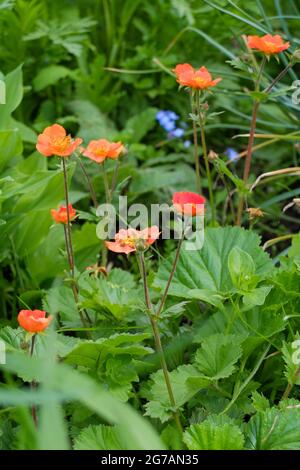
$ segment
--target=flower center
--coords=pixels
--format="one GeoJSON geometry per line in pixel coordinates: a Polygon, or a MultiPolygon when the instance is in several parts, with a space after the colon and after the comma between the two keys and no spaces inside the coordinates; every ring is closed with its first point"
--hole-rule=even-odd
{"type": "Polygon", "coordinates": [[[61,150],[66,150],[70,144],[71,142],[71,137],[69,136],[66,137],[53,139],[53,146],[58,149],[61,150]]]}

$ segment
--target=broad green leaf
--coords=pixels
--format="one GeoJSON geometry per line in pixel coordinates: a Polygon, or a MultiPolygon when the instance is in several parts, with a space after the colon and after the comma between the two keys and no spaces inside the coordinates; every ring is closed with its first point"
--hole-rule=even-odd
{"type": "MultiPolygon", "coordinates": [[[[123,404],[102,389],[96,382],[86,375],[78,372],[66,365],[56,363],[55,358],[47,358],[55,362],[51,372],[51,385],[48,384],[46,389],[40,387],[35,393],[29,390],[17,390],[0,388],[0,402],[4,405],[9,405],[22,404],[23,406],[33,403],[37,404],[49,403],[52,393],[52,401],[58,393],[62,393],[65,399],[79,401],[92,410],[104,419],[113,424],[119,424],[122,437],[127,449],[142,449],[146,450],[155,449],[163,449],[164,447],[160,439],[149,423],[128,405],[123,404]]],[[[39,359],[26,357],[18,353],[12,354],[8,354],[7,365],[1,365],[1,367],[16,374],[25,373],[35,376],[36,380],[41,383],[45,382],[45,377],[50,374],[44,357],[39,359]]],[[[51,420],[47,423],[51,430],[51,420]]]]}
{"type": "Polygon", "coordinates": [[[82,326],[79,315],[77,307],[72,292],[71,287],[63,285],[62,286],[56,287],[51,288],[47,293],[44,300],[43,305],[44,309],[50,314],[54,315],[59,314],[62,322],[64,326],[71,327],[82,326]]]}
{"type": "Polygon", "coordinates": [[[79,282],[80,286],[80,290],[82,297],[81,304],[86,308],[91,308],[100,313],[106,314],[109,313],[118,320],[124,319],[126,315],[137,310],[138,308],[142,309],[143,305],[143,295],[140,287],[137,287],[132,274],[118,269],[112,269],[107,278],[90,276],[86,273],[82,275],[79,282]]]}
{"type": "Polygon", "coordinates": [[[157,108],[148,108],[143,111],[127,120],[126,125],[122,133],[126,137],[126,141],[135,142],[140,142],[143,137],[155,126],[156,122],[155,118],[157,112],[157,108]]]}
{"type": "Polygon", "coordinates": [[[240,248],[236,245],[230,252],[228,256],[228,268],[233,285],[238,289],[248,291],[251,285],[253,285],[253,279],[255,274],[256,268],[254,261],[250,254],[240,248]]]}
{"type": "Polygon", "coordinates": [[[264,304],[267,296],[270,292],[273,286],[261,286],[263,287],[258,287],[251,291],[247,293],[243,296],[243,302],[244,306],[243,310],[247,310],[252,308],[256,306],[260,306],[264,304]]]}
{"type": "MultiPolygon", "coordinates": [[[[260,239],[254,232],[245,230],[237,227],[224,227],[220,228],[209,228],[205,230],[205,239],[203,248],[198,251],[185,251],[183,246],[176,272],[170,288],[170,294],[180,298],[190,299],[190,290],[193,299],[193,291],[196,289],[203,289],[220,296],[225,297],[235,291],[234,286],[229,273],[228,264],[228,258],[232,248],[237,247],[248,253],[254,261],[255,265],[255,275],[261,276],[265,276],[272,272],[274,268],[268,254],[265,253],[259,245],[260,239]]],[[[154,286],[163,289],[168,278],[173,259],[173,255],[161,264],[157,275],[154,281],[154,286]]],[[[215,305],[215,298],[213,298],[211,303],[215,305]]]]}
{"type": "Polygon", "coordinates": [[[19,132],[14,129],[12,130],[0,131],[0,171],[3,171],[6,166],[12,166],[13,162],[14,162],[14,158],[21,155],[23,150],[22,141],[19,132]]]}
{"type": "Polygon", "coordinates": [[[71,363],[91,369],[103,368],[107,359],[112,357],[128,355],[130,357],[142,357],[153,352],[150,348],[146,347],[141,344],[145,339],[149,338],[149,334],[145,333],[132,334],[126,333],[122,333],[120,334],[116,334],[108,338],[101,338],[96,341],[84,341],[75,346],[73,350],[69,352],[65,359],[66,363],[71,363]]]}
{"type": "Polygon", "coordinates": [[[122,438],[118,429],[118,426],[92,425],[82,430],[75,440],[74,445],[74,450],[127,450],[123,442],[122,444],[122,438]]]}
{"type": "Polygon", "coordinates": [[[130,194],[136,195],[139,194],[144,194],[150,192],[155,192],[170,186],[170,180],[172,183],[172,187],[179,190],[183,190],[188,188],[192,189],[191,181],[193,180],[193,170],[187,165],[183,164],[179,164],[171,167],[169,166],[161,166],[158,168],[142,168],[132,182],[130,186],[130,194]]]}
{"type": "Polygon", "coordinates": [[[212,416],[207,419],[203,423],[191,425],[184,433],[184,441],[189,450],[242,450],[244,446],[244,437],[239,427],[231,420],[227,417],[217,416],[212,416]]]}
{"type": "Polygon", "coordinates": [[[38,74],[36,76],[33,81],[33,86],[36,91],[40,91],[48,87],[48,86],[56,84],[59,80],[66,77],[70,75],[70,69],[60,65],[53,64],[43,68],[39,70],[38,74]]]}
{"type": "Polygon", "coordinates": [[[97,262],[97,256],[100,250],[100,244],[96,234],[96,225],[91,223],[86,223],[81,226],[79,230],[74,231],[73,238],[73,242],[75,257],[76,267],[81,271],[87,268],[88,266],[97,262]]]}
{"type": "Polygon", "coordinates": [[[288,409],[282,409],[274,407],[263,412],[259,412],[249,420],[245,428],[246,440],[246,447],[250,449],[261,450],[300,450],[300,409],[296,407],[288,409]]]}
{"type": "MultiPolygon", "coordinates": [[[[208,383],[207,379],[201,377],[201,375],[196,367],[192,365],[182,365],[172,371],[169,374],[173,390],[176,404],[177,407],[181,407],[193,397],[201,388],[205,388],[208,383]],[[191,382],[193,378],[197,379],[196,383],[191,382]]],[[[150,392],[150,400],[146,407],[146,415],[159,419],[163,422],[167,421],[172,416],[172,409],[169,398],[162,370],[161,370],[151,375],[151,380],[152,384],[150,392]]]]}
{"type": "Polygon", "coordinates": [[[300,376],[299,372],[300,362],[300,337],[298,333],[293,342],[290,343],[284,342],[282,348],[283,357],[285,364],[285,376],[289,384],[293,385],[294,384],[300,385],[300,376]]]}
{"type": "Polygon", "coordinates": [[[6,103],[1,105],[0,122],[0,129],[14,128],[10,125],[10,116],[13,111],[18,107],[21,102],[23,95],[23,80],[22,65],[21,65],[5,76],[5,80],[6,90],[6,103]]]}
{"type": "Polygon", "coordinates": [[[78,134],[87,142],[93,139],[106,138],[113,140],[116,134],[116,130],[114,125],[92,102],[85,100],[75,100],[68,105],[71,110],[76,116],[80,125],[80,128],[78,134]]]}
{"type": "Polygon", "coordinates": [[[196,353],[195,360],[199,370],[204,376],[209,378],[212,380],[217,380],[228,377],[234,372],[234,366],[241,356],[242,355],[241,342],[238,336],[230,335],[225,336],[225,335],[221,333],[211,336],[210,336],[203,340],[201,347],[196,353]]]}

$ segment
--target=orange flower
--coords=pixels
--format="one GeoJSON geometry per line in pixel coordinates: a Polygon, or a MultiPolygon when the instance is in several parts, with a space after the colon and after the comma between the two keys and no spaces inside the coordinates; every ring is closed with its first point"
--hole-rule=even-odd
{"type": "MultiPolygon", "coordinates": [[[[52,216],[53,220],[57,223],[67,224],[68,220],[67,219],[67,211],[66,206],[61,205],[58,210],[53,209],[50,211],[52,216]]],[[[69,219],[70,221],[74,220],[76,216],[76,211],[71,204],[68,205],[69,219]]]]}
{"type": "Polygon", "coordinates": [[[83,155],[98,163],[102,163],[106,158],[117,159],[124,150],[124,145],[120,142],[110,142],[105,139],[100,139],[98,140],[92,140],[88,145],[86,149],[83,149],[83,155]]]}
{"type": "Polygon", "coordinates": [[[106,241],[105,243],[107,248],[112,251],[118,253],[123,253],[128,254],[137,250],[141,250],[144,251],[158,239],[160,234],[158,226],[153,226],[140,231],[135,229],[129,228],[128,230],[122,229],[115,235],[115,241],[113,242],[106,241]]]}
{"type": "Polygon", "coordinates": [[[207,67],[202,66],[199,70],[195,70],[190,64],[186,63],[184,64],[178,64],[173,71],[175,72],[177,81],[180,85],[189,87],[195,89],[201,89],[199,90],[210,88],[208,87],[213,87],[219,83],[223,78],[218,78],[213,81],[211,75],[206,68],[207,67]]]}
{"type": "Polygon", "coordinates": [[[289,48],[291,43],[287,42],[283,42],[281,35],[273,35],[268,34],[261,37],[257,36],[247,36],[247,43],[249,48],[258,50],[268,55],[276,54],[289,48]]]}
{"type": "Polygon", "coordinates": [[[200,215],[204,215],[206,199],[202,196],[198,194],[190,192],[177,192],[173,194],[173,206],[177,212],[190,216],[200,215]]]}
{"type": "Polygon", "coordinates": [[[41,310],[21,310],[18,315],[18,322],[21,327],[27,331],[31,333],[36,333],[44,331],[48,327],[52,320],[52,316],[46,317],[46,312],[41,310]]]}
{"type": "Polygon", "coordinates": [[[62,126],[58,124],[53,125],[48,127],[38,136],[38,141],[36,147],[38,151],[42,154],[47,157],[54,155],[64,157],[70,156],[82,142],[81,138],[72,139],[70,135],[67,135],[66,130],[62,126]]]}

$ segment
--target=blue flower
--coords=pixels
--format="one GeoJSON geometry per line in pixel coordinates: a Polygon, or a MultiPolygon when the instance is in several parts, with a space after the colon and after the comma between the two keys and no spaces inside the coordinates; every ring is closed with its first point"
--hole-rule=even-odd
{"type": "Polygon", "coordinates": [[[190,140],[185,140],[183,143],[183,144],[185,148],[189,148],[192,143],[190,140]]]}
{"type": "Polygon", "coordinates": [[[181,128],[177,128],[175,129],[171,132],[169,133],[170,137],[175,137],[179,138],[183,136],[184,134],[184,130],[181,128]]]}
{"type": "Polygon", "coordinates": [[[228,158],[230,161],[233,160],[237,159],[238,155],[239,155],[237,151],[233,148],[229,148],[231,147],[227,148],[225,152],[224,153],[228,158]]]}
{"type": "Polygon", "coordinates": [[[160,122],[160,123],[162,127],[163,127],[165,131],[170,132],[175,130],[176,126],[174,122],[175,121],[167,120],[169,119],[165,119],[160,122]]]}
{"type": "Polygon", "coordinates": [[[179,117],[175,112],[171,111],[165,111],[166,116],[171,120],[174,120],[175,121],[179,119],[179,117]]]}

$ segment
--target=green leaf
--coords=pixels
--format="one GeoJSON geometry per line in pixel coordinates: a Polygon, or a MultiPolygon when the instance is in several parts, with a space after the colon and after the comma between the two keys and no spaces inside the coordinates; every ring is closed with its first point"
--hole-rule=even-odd
{"type": "Polygon", "coordinates": [[[143,305],[141,288],[137,287],[133,276],[128,272],[123,271],[119,269],[112,269],[107,278],[102,277],[96,278],[86,273],[81,276],[79,283],[82,297],[81,304],[87,308],[92,308],[97,311],[104,314],[108,312],[114,316],[117,320],[122,320],[128,313],[135,311],[139,308],[139,297],[140,299],[140,309],[143,305]]]}
{"type": "Polygon", "coordinates": [[[141,168],[132,182],[130,186],[130,192],[135,196],[138,194],[144,194],[150,192],[155,192],[164,189],[170,185],[170,181],[172,181],[172,186],[178,190],[182,189],[183,190],[188,188],[192,189],[191,185],[191,181],[193,177],[193,172],[189,165],[183,164],[177,164],[176,166],[172,165],[172,167],[162,165],[158,168],[141,168]]]}
{"type": "MultiPolygon", "coordinates": [[[[271,273],[274,268],[268,254],[265,253],[259,245],[261,239],[252,231],[247,231],[241,228],[235,227],[223,227],[221,228],[209,228],[205,230],[205,238],[203,248],[197,251],[185,251],[183,246],[176,272],[170,288],[170,295],[187,299],[193,298],[193,291],[196,289],[204,289],[224,298],[235,292],[235,287],[230,276],[228,266],[228,257],[233,247],[238,247],[248,254],[254,260],[255,268],[255,275],[263,277],[271,273]]],[[[174,257],[173,255],[161,264],[157,275],[154,281],[154,286],[163,290],[167,281],[174,257]]],[[[212,304],[216,303],[214,298],[212,304]]]]}
{"type": "Polygon", "coordinates": [[[245,429],[246,433],[246,447],[250,449],[261,450],[300,450],[300,408],[282,409],[272,407],[274,408],[267,409],[264,413],[259,412],[254,416],[250,420],[247,424],[245,429]]]}
{"type": "Polygon", "coordinates": [[[243,250],[238,247],[234,247],[230,252],[228,258],[228,267],[232,282],[237,289],[247,291],[253,283],[254,274],[256,269],[255,264],[251,256],[247,252],[243,250]]]}
{"type": "Polygon", "coordinates": [[[22,140],[20,134],[17,130],[13,129],[14,130],[0,131],[0,173],[4,170],[6,166],[13,166],[14,158],[21,155],[23,150],[22,140]]]}
{"type": "Polygon", "coordinates": [[[71,327],[82,326],[79,315],[77,307],[72,292],[71,287],[62,285],[58,287],[54,287],[48,291],[44,300],[43,305],[44,309],[49,313],[53,315],[59,314],[61,319],[64,326],[71,327]]]}
{"type": "Polygon", "coordinates": [[[74,450],[125,450],[126,448],[122,442],[121,436],[117,426],[96,425],[92,425],[82,430],[75,440],[74,445],[74,450]]]}
{"type": "Polygon", "coordinates": [[[252,394],[252,401],[253,407],[257,410],[255,411],[263,412],[269,408],[270,408],[269,400],[263,395],[259,393],[256,391],[255,390],[252,394]]]}
{"type": "Polygon", "coordinates": [[[243,297],[244,310],[247,310],[259,305],[259,306],[264,304],[267,296],[270,292],[273,287],[274,286],[264,286],[256,288],[250,292],[246,293],[243,297]]]}
{"type": "Polygon", "coordinates": [[[39,70],[38,74],[33,81],[33,86],[34,90],[38,92],[46,88],[51,85],[53,85],[61,79],[66,77],[70,75],[70,70],[64,66],[52,64],[39,70]]]}
{"type": "Polygon", "coordinates": [[[112,335],[108,338],[101,338],[96,341],[85,341],[75,346],[73,350],[66,356],[65,361],[69,363],[83,366],[90,369],[102,369],[106,360],[111,357],[115,358],[120,355],[122,356],[126,355],[134,357],[142,357],[153,352],[151,348],[146,347],[141,344],[145,339],[149,338],[149,334],[145,333],[132,334],[126,333],[112,335]]]}
{"type": "Polygon", "coordinates": [[[0,122],[0,129],[7,128],[14,128],[10,124],[10,117],[13,111],[18,107],[22,100],[23,94],[23,80],[22,65],[21,65],[5,76],[5,80],[6,90],[6,101],[4,105],[1,105],[0,122]]]}
{"type": "Polygon", "coordinates": [[[156,122],[155,117],[156,119],[157,108],[150,107],[146,109],[140,113],[135,115],[126,121],[126,125],[123,131],[122,130],[122,135],[126,136],[126,141],[135,142],[133,143],[140,142],[145,135],[155,126],[156,122]]]}
{"type": "MultiPolygon", "coordinates": [[[[78,372],[65,364],[57,363],[55,354],[49,354],[38,359],[11,352],[7,357],[7,363],[1,367],[16,374],[25,373],[34,376],[41,385],[35,392],[27,389],[20,390],[0,388],[0,403],[4,405],[20,405],[25,406],[33,403],[49,405],[49,400],[65,399],[69,401],[80,402],[104,419],[113,424],[119,424],[122,440],[128,449],[163,449],[164,447],[160,439],[149,423],[136,412],[133,408],[120,402],[105,391],[96,382],[86,375],[78,372]]],[[[47,437],[52,430],[51,415],[46,423],[44,419],[45,426],[48,426],[47,437]]],[[[44,440],[43,448],[46,449],[47,445],[44,440]]],[[[54,344],[50,336],[48,341],[54,344]]],[[[44,439],[38,432],[39,438],[44,439]]]]}
{"type": "Polygon", "coordinates": [[[90,265],[97,263],[97,256],[99,252],[100,248],[100,244],[96,234],[96,225],[92,223],[86,223],[81,226],[79,230],[74,231],[73,238],[73,242],[75,257],[76,266],[79,270],[83,270],[90,265]]]}
{"type": "Polygon", "coordinates": [[[298,333],[292,343],[283,342],[282,351],[283,357],[285,364],[285,376],[289,384],[295,384],[300,385],[300,337],[298,333]]]}
{"type": "Polygon", "coordinates": [[[189,450],[242,450],[244,445],[244,437],[239,427],[231,420],[227,417],[222,416],[212,415],[208,419],[201,423],[192,425],[185,431],[183,439],[189,450]]]}
{"type": "Polygon", "coordinates": [[[114,125],[94,104],[89,101],[85,100],[75,100],[68,105],[71,110],[76,116],[80,125],[80,128],[78,134],[87,142],[93,139],[99,139],[99,135],[101,137],[106,136],[107,139],[113,140],[116,134],[116,130],[114,125]]]}
{"type": "Polygon", "coordinates": [[[222,333],[207,337],[202,343],[200,348],[196,353],[195,360],[199,370],[204,376],[213,380],[217,380],[228,377],[234,372],[234,366],[241,356],[242,352],[240,341],[238,336],[230,335],[225,336],[222,333]]]}
{"type": "Polygon", "coordinates": [[[256,91],[249,91],[248,93],[254,100],[262,102],[266,102],[269,98],[269,94],[264,92],[256,91]]]}
{"type": "MultiPolygon", "coordinates": [[[[206,379],[201,377],[196,367],[192,365],[180,365],[176,370],[171,371],[169,375],[173,390],[176,406],[181,407],[193,397],[201,388],[205,388],[209,382],[206,379]],[[192,378],[197,379],[193,383],[192,378]]],[[[162,370],[161,370],[151,375],[151,380],[152,384],[150,392],[150,400],[146,407],[146,415],[159,419],[163,422],[167,421],[172,415],[172,410],[162,370]]]]}

